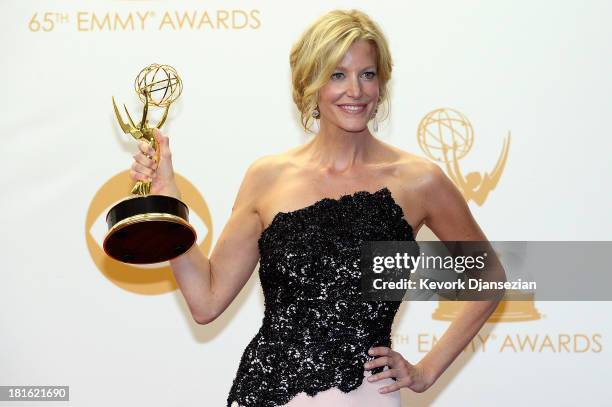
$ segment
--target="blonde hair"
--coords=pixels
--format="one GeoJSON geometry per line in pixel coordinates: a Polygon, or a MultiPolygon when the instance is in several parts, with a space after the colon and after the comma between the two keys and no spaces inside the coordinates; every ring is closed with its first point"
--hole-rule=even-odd
{"type": "MultiPolygon", "coordinates": [[[[292,96],[301,116],[301,124],[306,131],[310,132],[310,124],[313,119],[311,114],[317,105],[318,92],[328,81],[331,75],[352,44],[359,40],[366,40],[373,44],[377,52],[377,73],[379,81],[379,104],[388,103],[388,97],[389,93],[387,84],[391,76],[392,68],[392,60],[387,41],[378,25],[363,12],[356,10],[334,10],[320,17],[307,29],[293,46],[290,55],[290,63],[292,78],[292,96]]],[[[389,111],[385,108],[385,115],[389,111]]]]}

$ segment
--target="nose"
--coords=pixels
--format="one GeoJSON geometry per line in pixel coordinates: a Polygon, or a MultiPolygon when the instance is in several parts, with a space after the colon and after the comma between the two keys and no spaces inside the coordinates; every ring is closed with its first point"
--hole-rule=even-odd
{"type": "Polygon", "coordinates": [[[347,87],[348,87],[346,91],[347,95],[348,96],[352,98],[357,98],[361,97],[362,90],[361,88],[361,84],[358,78],[353,76],[348,82],[347,87]]]}

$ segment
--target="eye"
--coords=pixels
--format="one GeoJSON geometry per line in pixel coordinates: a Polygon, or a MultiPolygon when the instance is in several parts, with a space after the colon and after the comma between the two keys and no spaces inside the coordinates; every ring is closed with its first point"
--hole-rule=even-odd
{"type": "Polygon", "coordinates": [[[336,72],[331,75],[331,79],[334,80],[340,79],[344,74],[340,72],[336,72]]]}
{"type": "Polygon", "coordinates": [[[374,78],[376,76],[376,72],[370,71],[363,73],[364,77],[369,80],[374,78]]]}

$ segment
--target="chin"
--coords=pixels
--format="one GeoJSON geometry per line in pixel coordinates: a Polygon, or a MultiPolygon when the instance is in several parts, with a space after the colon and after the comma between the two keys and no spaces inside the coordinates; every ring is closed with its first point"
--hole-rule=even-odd
{"type": "Polygon", "coordinates": [[[367,129],[367,122],[362,120],[338,120],[333,124],[337,127],[347,132],[361,132],[367,129]]]}
{"type": "Polygon", "coordinates": [[[346,124],[344,125],[342,124],[337,127],[339,127],[343,130],[347,132],[357,132],[355,133],[361,132],[367,129],[367,123],[357,125],[353,123],[354,124],[346,124]]]}

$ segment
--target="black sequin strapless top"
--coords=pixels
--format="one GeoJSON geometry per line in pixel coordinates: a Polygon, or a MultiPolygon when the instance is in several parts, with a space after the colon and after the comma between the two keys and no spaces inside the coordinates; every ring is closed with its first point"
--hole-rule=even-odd
{"type": "MultiPolygon", "coordinates": [[[[227,400],[227,406],[256,407],[274,407],[284,405],[302,391],[311,397],[319,392],[335,387],[346,393],[359,387],[364,379],[364,362],[375,358],[367,354],[369,347],[382,346],[391,347],[391,327],[400,302],[365,301],[361,299],[360,251],[362,242],[386,240],[414,240],[412,228],[404,218],[402,209],[394,200],[389,189],[385,187],[375,192],[361,191],[335,199],[324,198],[306,207],[290,212],[279,212],[270,224],[262,233],[258,243],[260,254],[259,276],[265,300],[265,308],[262,326],[244,351],[227,400]]],[[[384,370],[382,366],[371,370],[373,374],[384,370]]]]}

